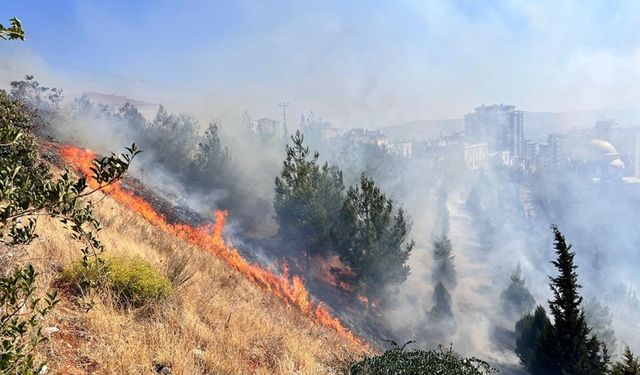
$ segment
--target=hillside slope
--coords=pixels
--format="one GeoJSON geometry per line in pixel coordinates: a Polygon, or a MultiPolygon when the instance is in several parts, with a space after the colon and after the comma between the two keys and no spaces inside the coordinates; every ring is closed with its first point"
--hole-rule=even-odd
{"type": "MultiPolygon", "coordinates": [[[[50,373],[61,374],[101,373],[106,374],[146,374],[161,373],[162,368],[169,367],[172,374],[339,374],[345,362],[361,355],[364,350],[329,328],[318,325],[294,307],[285,304],[283,300],[263,290],[215,256],[205,252],[153,226],[137,214],[128,210],[106,195],[95,197],[96,213],[104,226],[98,235],[107,247],[107,254],[139,256],[152,263],[163,272],[174,257],[190,257],[189,265],[195,272],[194,277],[175,290],[171,298],[150,310],[123,310],[112,305],[107,297],[98,295],[76,299],[68,293],[62,293],[62,302],[46,324],[61,330],[50,334],[51,339],[40,353],[48,359],[50,373]]],[[[29,246],[26,253],[42,275],[40,283],[54,287],[63,265],[80,257],[79,244],[73,241],[57,222],[43,218],[39,223],[39,239],[29,246]]]]}

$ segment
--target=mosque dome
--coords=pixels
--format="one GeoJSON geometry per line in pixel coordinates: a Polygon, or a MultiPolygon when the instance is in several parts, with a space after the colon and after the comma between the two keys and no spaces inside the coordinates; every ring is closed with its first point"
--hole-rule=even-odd
{"type": "Polygon", "coordinates": [[[572,160],[576,161],[604,163],[609,163],[620,157],[616,149],[611,143],[601,139],[592,139],[590,142],[585,140],[573,143],[567,147],[567,154],[572,160]]]}
{"type": "Polygon", "coordinates": [[[592,156],[601,157],[617,157],[618,153],[615,147],[610,142],[600,139],[593,139],[590,143],[590,147],[589,147],[592,156]]]}

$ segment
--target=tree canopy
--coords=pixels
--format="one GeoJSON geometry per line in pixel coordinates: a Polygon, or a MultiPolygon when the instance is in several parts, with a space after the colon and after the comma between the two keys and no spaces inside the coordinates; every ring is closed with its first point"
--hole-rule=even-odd
{"type": "Polygon", "coordinates": [[[535,306],[535,300],[527,288],[524,277],[522,275],[522,270],[520,265],[518,265],[511,275],[509,286],[500,294],[500,299],[503,311],[511,318],[519,319],[526,313],[531,312],[535,306]]]}

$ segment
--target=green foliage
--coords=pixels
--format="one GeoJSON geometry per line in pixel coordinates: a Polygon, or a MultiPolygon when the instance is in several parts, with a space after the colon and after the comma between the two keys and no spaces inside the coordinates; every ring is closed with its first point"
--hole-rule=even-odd
{"type": "Polygon", "coordinates": [[[56,292],[51,292],[42,297],[36,295],[36,282],[37,274],[31,264],[21,268],[17,268],[10,274],[0,278],[0,374],[37,374],[43,367],[45,363],[36,363],[34,356],[36,347],[46,339],[42,332],[41,322],[58,302],[56,292]]]}
{"type": "MultiPolygon", "coordinates": [[[[578,293],[580,286],[577,279],[577,268],[574,264],[574,254],[557,227],[551,226],[555,236],[554,247],[557,258],[552,263],[558,271],[558,275],[549,279],[554,298],[549,303],[553,324],[545,326],[541,333],[539,329],[520,332],[527,332],[525,341],[527,345],[519,349],[519,354],[530,372],[535,375],[562,375],[566,374],[599,375],[607,373],[610,360],[606,346],[595,336],[589,336],[590,330],[586,322],[583,310],[579,309],[583,298],[578,293]],[[526,348],[531,346],[533,340],[532,348],[529,353],[526,348]]],[[[522,324],[527,325],[526,319],[522,324]]]]}
{"type": "Polygon", "coordinates": [[[210,122],[206,131],[197,144],[196,151],[190,167],[189,180],[193,181],[195,185],[206,187],[208,190],[210,187],[223,188],[227,188],[234,191],[238,190],[236,186],[238,178],[237,174],[233,173],[233,165],[231,156],[228,148],[223,146],[220,137],[220,133],[221,125],[214,121],[210,122]]]}
{"type": "Polygon", "coordinates": [[[450,348],[445,350],[441,348],[439,350],[427,351],[421,350],[405,351],[403,347],[397,347],[379,356],[370,357],[352,365],[349,369],[348,374],[353,375],[417,375],[428,374],[451,375],[483,375],[494,374],[497,372],[485,362],[475,358],[465,358],[456,353],[450,348]]]}
{"type": "Polygon", "coordinates": [[[535,300],[529,291],[526,286],[525,280],[522,276],[522,271],[520,265],[518,265],[511,275],[509,286],[501,293],[500,298],[503,311],[506,315],[512,318],[518,318],[527,313],[531,312],[535,306],[535,300]]]}
{"type": "Polygon", "coordinates": [[[451,336],[455,333],[456,325],[452,310],[452,299],[450,294],[441,282],[437,282],[433,295],[433,305],[427,314],[426,322],[420,330],[421,336],[425,338],[426,342],[430,344],[441,344],[447,342],[451,336]]]}
{"type": "Polygon", "coordinates": [[[6,27],[0,24],[0,39],[7,40],[24,40],[25,36],[24,30],[23,30],[21,22],[18,18],[14,17],[10,19],[10,26],[6,27]]]}
{"type": "Polygon", "coordinates": [[[192,150],[196,149],[197,139],[198,120],[194,117],[186,114],[169,114],[164,107],[161,105],[151,125],[149,131],[149,142],[153,144],[153,148],[158,151],[154,155],[157,161],[168,170],[178,175],[185,172],[191,164],[192,150]]]}
{"type": "Polygon", "coordinates": [[[445,319],[449,319],[453,317],[451,303],[451,296],[444,285],[439,281],[434,289],[433,301],[434,299],[434,305],[429,314],[430,322],[436,324],[441,321],[445,319]]]}
{"type": "Polygon", "coordinates": [[[616,362],[613,366],[612,370],[611,375],[640,375],[640,362],[637,357],[636,358],[627,345],[624,351],[623,355],[620,361],[616,362]]]}
{"type": "Polygon", "coordinates": [[[333,242],[332,233],[336,227],[339,214],[344,198],[343,194],[344,188],[341,170],[327,165],[320,166],[318,160],[318,153],[310,156],[309,148],[304,146],[304,136],[298,131],[291,137],[294,145],[286,145],[286,158],[283,164],[281,175],[275,179],[275,187],[274,208],[281,238],[293,247],[306,252],[308,256],[329,253],[335,246],[333,242]]]}
{"type": "Polygon", "coordinates": [[[91,260],[87,266],[77,261],[66,266],[61,277],[62,281],[77,291],[81,292],[95,286],[103,290],[108,290],[114,295],[118,302],[124,306],[130,306],[139,307],[166,297],[171,294],[172,288],[171,283],[168,278],[156,270],[152,265],[137,257],[110,257],[97,261],[91,260]]]}
{"type": "Polygon", "coordinates": [[[354,273],[354,286],[359,292],[369,296],[380,296],[387,285],[405,281],[409,273],[409,268],[406,264],[415,242],[407,240],[409,225],[402,209],[394,210],[393,200],[387,198],[371,179],[363,175],[359,186],[351,187],[347,192],[347,196],[340,214],[340,228],[338,242],[341,257],[354,273]]]}
{"type": "Polygon", "coordinates": [[[286,156],[280,176],[276,178],[274,204],[281,239],[292,247],[303,252],[307,259],[312,256],[337,254],[352,271],[339,276],[352,285],[356,291],[370,297],[382,297],[388,285],[404,281],[410,271],[406,263],[414,243],[407,239],[409,224],[402,209],[394,209],[394,202],[386,197],[371,179],[362,174],[359,185],[348,188],[345,197],[342,171],[334,166],[320,165],[318,152],[312,155],[304,143],[304,136],[299,131],[291,137],[293,145],[286,145],[286,156]]]}
{"type": "Polygon", "coordinates": [[[92,171],[100,186],[89,190],[86,177],[75,178],[67,171],[56,178],[52,176],[47,165],[39,159],[31,114],[24,105],[10,97],[4,91],[0,91],[0,202],[0,242],[8,245],[27,244],[37,236],[35,232],[38,216],[44,214],[57,218],[69,229],[75,239],[82,240],[88,245],[82,250],[86,257],[90,253],[96,254],[102,250],[102,246],[95,235],[95,231],[99,230],[99,223],[93,216],[93,205],[81,199],[120,180],[124,175],[133,159],[139,152],[134,143],[125,153],[118,155],[113,154],[94,161],[92,171]]]}
{"type": "Polygon", "coordinates": [[[33,119],[36,123],[35,126],[38,131],[45,129],[45,124],[50,121],[59,110],[60,104],[63,98],[62,90],[57,88],[52,88],[43,86],[35,80],[33,75],[26,75],[25,79],[21,81],[13,81],[10,83],[11,87],[11,95],[12,99],[16,100],[28,106],[34,113],[33,119]]]}
{"type": "Polygon", "coordinates": [[[608,307],[600,302],[595,298],[590,298],[584,305],[584,312],[587,324],[591,330],[591,333],[597,336],[599,340],[606,344],[607,348],[611,353],[615,353],[617,348],[617,338],[616,340],[615,332],[612,327],[612,316],[608,307]]]}
{"type": "MultiPolygon", "coordinates": [[[[134,130],[141,131],[149,131],[148,125],[147,121],[140,111],[134,106],[128,102],[121,107],[120,107],[115,115],[118,119],[124,122],[126,126],[134,130]]],[[[89,101],[89,106],[93,105],[89,101]]],[[[87,100],[89,98],[84,98],[87,100]]]]}
{"type": "Polygon", "coordinates": [[[202,170],[213,169],[219,169],[220,164],[224,164],[230,160],[229,151],[227,147],[223,147],[219,136],[220,124],[215,121],[210,122],[202,140],[197,144],[198,150],[195,162],[198,167],[202,170]]]}
{"type": "Polygon", "coordinates": [[[528,313],[516,323],[516,352],[522,362],[527,368],[531,368],[535,367],[535,364],[529,363],[535,346],[538,339],[542,335],[544,331],[550,329],[552,325],[546,314],[545,310],[542,306],[538,306],[533,313],[528,313]]]}
{"type": "MultiPolygon", "coordinates": [[[[89,191],[85,177],[74,179],[67,170],[54,180],[47,165],[40,160],[37,150],[34,115],[38,115],[38,109],[48,103],[47,111],[56,110],[61,98],[61,90],[42,87],[28,75],[26,81],[12,82],[12,96],[0,89],[0,244],[8,247],[27,244],[37,237],[35,231],[38,217],[42,215],[58,218],[71,232],[73,237],[85,241],[82,264],[86,267],[91,249],[95,255],[104,248],[93,232],[100,229],[99,223],[93,216],[91,203],[86,203],[81,199],[121,179],[138,152],[134,143],[125,154],[108,156],[94,161],[92,170],[99,184],[96,189],[89,191]]],[[[34,354],[37,346],[45,340],[40,323],[58,302],[56,292],[47,293],[44,297],[37,297],[35,283],[37,274],[30,264],[22,268],[15,268],[12,274],[0,277],[0,372],[8,374],[39,374],[45,363],[36,364],[34,354]]],[[[0,39],[24,39],[24,32],[18,18],[12,18],[9,29],[0,24],[0,39]]]]}
{"type": "Polygon", "coordinates": [[[433,261],[432,280],[435,284],[441,282],[444,286],[450,289],[454,288],[457,284],[457,278],[454,261],[455,257],[452,253],[453,251],[451,242],[446,233],[442,232],[441,236],[437,237],[433,240],[433,261]]]}

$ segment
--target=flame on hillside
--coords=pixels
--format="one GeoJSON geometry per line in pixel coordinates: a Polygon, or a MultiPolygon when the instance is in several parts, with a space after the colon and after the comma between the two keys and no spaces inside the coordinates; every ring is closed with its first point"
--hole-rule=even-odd
{"type": "Polygon", "coordinates": [[[318,256],[314,257],[313,261],[317,268],[321,278],[323,280],[328,284],[348,292],[353,292],[353,287],[343,280],[346,277],[353,275],[353,271],[341,261],[338,255],[332,255],[331,257],[325,258],[318,256]]]}
{"type": "MultiPolygon", "coordinates": [[[[322,304],[313,303],[308,292],[299,276],[289,277],[287,265],[283,263],[282,272],[278,275],[258,265],[248,262],[229,242],[224,240],[223,233],[227,212],[219,210],[215,212],[215,220],[213,224],[195,227],[185,224],[170,224],[163,215],[155,210],[153,206],[143,199],[126,190],[117,183],[106,187],[102,191],[113,197],[116,201],[139,214],[155,226],[169,233],[219,257],[250,280],[265,290],[279,297],[287,303],[296,307],[304,313],[323,325],[331,328],[350,341],[360,346],[366,346],[365,342],[350,331],[336,318],[331,314],[327,307],[322,304]]],[[[96,156],[93,151],[64,144],[60,149],[60,155],[69,163],[87,176],[89,186],[95,189],[99,186],[96,181],[89,177],[93,175],[91,169],[93,160],[96,156]]]]}

